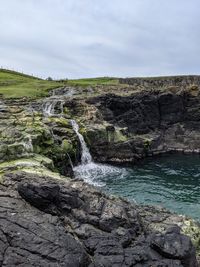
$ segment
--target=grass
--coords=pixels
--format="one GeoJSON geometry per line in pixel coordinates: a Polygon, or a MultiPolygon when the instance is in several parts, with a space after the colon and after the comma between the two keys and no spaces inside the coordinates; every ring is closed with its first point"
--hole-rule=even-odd
{"type": "Polygon", "coordinates": [[[0,69],[0,94],[5,98],[23,98],[21,97],[37,98],[44,97],[48,95],[48,91],[55,88],[66,86],[78,86],[83,87],[101,85],[117,85],[120,81],[116,78],[109,77],[91,78],[82,79],[64,80],[50,81],[41,79],[36,77],[21,73],[9,70],[4,69],[0,69]]]}
{"type": "Polygon", "coordinates": [[[35,98],[44,97],[49,94],[48,93],[49,90],[60,87],[65,85],[67,83],[55,81],[49,81],[45,80],[35,77],[17,72],[3,69],[0,69],[0,94],[5,98],[19,98],[24,97],[35,98]]]}
{"type": "Polygon", "coordinates": [[[68,80],[68,85],[77,86],[85,87],[89,86],[104,85],[116,85],[120,82],[119,81],[117,78],[107,77],[101,77],[97,78],[90,78],[80,79],[68,80]]]}

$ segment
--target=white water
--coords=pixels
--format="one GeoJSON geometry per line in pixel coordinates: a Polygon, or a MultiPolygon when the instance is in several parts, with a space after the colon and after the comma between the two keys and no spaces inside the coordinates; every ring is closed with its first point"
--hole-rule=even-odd
{"type": "Polygon", "coordinates": [[[55,106],[58,105],[56,104],[60,102],[60,114],[62,117],[63,113],[63,109],[64,101],[55,99],[53,99],[53,100],[45,102],[43,108],[43,114],[46,116],[53,116],[55,113],[55,106]]]}
{"type": "Polygon", "coordinates": [[[126,174],[126,170],[124,169],[102,164],[97,164],[93,162],[92,157],[90,153],[86,143],[83,137],[79,132],[79,127],[75,120],[71,120],[71,123],[73,128],[79,139],[81,146],[81,151],[82,149],[81,156],[81,164],[73,168],[74,173],[76,178],[81,178],[85,180],[87,182],[94,185],[99,186],[105,186],[105,183],[100,182],[99,179],[108,175],[123,178],[126,174]]]}
{"type": "Polygon", "coordinates": [[[54,101],[50,102],[46,102],[44,105],[43,111],[44,115],[49,116],[53,115],[54,113],[54,108],[56,104],[56,102],[54,101]]]}
{"type": "Polygon", "coordinates": [[[92,163],[92,158],[88,148],[83,137],[79,132],[79,127],[75,120],[71,120],[71,122],[73,129],[77,135],[79,139],[81,146],[82,151],[81,156],[81,164],[84,165],[91,163],[92,163]]]}

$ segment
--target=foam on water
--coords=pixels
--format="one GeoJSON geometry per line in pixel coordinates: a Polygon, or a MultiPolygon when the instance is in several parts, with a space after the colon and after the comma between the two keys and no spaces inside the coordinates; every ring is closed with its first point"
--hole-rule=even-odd
{"type": "Polygon", "coordinates": [[[179,156],[161,157],[157,159],[147,161],[146,163],[141,166],[134,166],[134,168],[122,168],[101,164],[97,164],[92,161],[91,155],[83,137],[79,132],[78,124],[74,121],[71,121],[72,126],[80,141],[82,153],[81,164],[73,168],[75,175],[75,177],[84,179],[87,182],[94,185],[103,187],[105,191],[127,198],[132,201],[136,201],[143,204],[158,205],[165,207],[180,214],[186,214],[200,221],[200,197],[199,193],[200,189],[200,156],[179,156]]]}
{"type": "Polygon", "coordinates": [[[93,162],[92,157],[85,141],[83,136],[81,135],[79,131],[79,127],[75,120],[71,120],[71,123],[73,128],[79,139],[81,146],[82,153],[81,154],[81,164],[75,167],[73,167],[74,173],[76,178],[80,178],[91,184],[98,186],[103,186],[107,185],[103,182],[101,182],[101,178],[102,179],[106,176],[112,176],[116,177],[123,176],[124,174],[123,169],[107,165],[101,164],[97,164],[93,162]]]}
{"type": "Polygon", "coordinates": [[[127,173],[126,169],[122,168],[115,167],[103,164],[97,164],[93,162],[91,162],[89,163],[84,165],[82,164],[75,167],[74,168],[74,173],[76,178],[81,178],[85,180],[87,182],[94,185],[103,187],[106,186],[106,183],[101,181],[105,178],[103,177],[111,177],[114,179],[123,179],[123,177],[125,177],[127,173]]]}

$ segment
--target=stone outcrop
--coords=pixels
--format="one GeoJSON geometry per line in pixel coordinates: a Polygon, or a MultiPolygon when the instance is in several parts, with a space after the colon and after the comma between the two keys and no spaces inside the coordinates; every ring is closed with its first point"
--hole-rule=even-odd
{"type": "Polygon", "coordinates": [[[66,266],[70,267],[87,266],[92,267],[96,266],[117,267],[125,266],[147,267],[151,266],[186,267],[198,267],[195,255],[195,250],[189,237],[181,234],[180,228],[172,224],[173,215],[166,211],[154,209],[154,216],[149,216],[145,209],[121,199],[107,196],[82,181],[55,179],[49,177],[33,175],[22,172],[5,175],[0,185],[0,257],[0,265],[5,267],[18,266],[66,266]],[[149,229],[152,223],[157,226],[157,230],[149,229]]]}
{"type": "Polygon", "coordinates": [[[55,106],[56,112],[55,116],[46,116],[43,111],[44,102],[40,101],[36,103],[31,103],[23,99],[15,99],[11,100],[3,100],[0,104],[0,175],[1,173],[1,163],[13,161],[19,159],[23,159],[27,160],[36,156],[41,155],[52,160],[51,170],[58,171],[62,174],[72,176],[72,171],[70,159],[75,163],[79,160],[79,149],[77,137],[72,128],[69,115],[64,114],[61,116],[61,111],[57,110],[60,106],[61,101],[57,101],[59,105],[55,106]]]}
{"type": "Polygon", "coordinates": [[[87,101],[90,105],[96,106],[98,110],[98,116],[101,120],[89,127],[87,136],[92,145],[91,148],[92,153],[98,161],[111,162],[116,162],[133,163],[139,159],[150,156],[168,152],[200,153],[200,96],[198,92],[194,96],[194,92],[184,90],[177,93],[166,91],[164,92],[160,91],[152,92],[144,91],[127,96],[111,95],[106,95],[92,98],[87,101]],[[99,128],[100,121],[103,122],[99,128]]]}
{"type": "Polygon", "coordinates": [[[200,76],[198,75],[190,75],[186,76],[169,76],[159,77],[155,77],[149,78],[151,77],[143,78],[122,78],[118,81],[122,84],[126,84],[134,86],[135,88],[150,89],[172,88],[176,87],[179,88],[184,88],[184,89],[188,87],[195,86],[193,85],[200,87],[200,76]]]}
{"type": "MultiPolygon", "coordinates": [[[[75,119],[78,123],[93,156],[96,161],[103,162],[132,164],[145,157],[173,151],[179,151],[199,153],[200,149],[200,98],[198,85],[188,78],[184,86],[178,83],[165,90],[139,91],[133,86],[122,85],[112,86],[111,91],[116,93],[110,95],[108,87],[101,86],[97,88],[64,88],[56,89],[53,96],[30,103],[28,99],[10,99],[0,101],[0,255],[0,266],[8,267],[17,266],[99,266],[174,267],[197,267],[194,245],[199,249],[199,225],[189,218],[172,214],[168,211],[154,207],[140,206],[112,196],[107,196],[82,181],[66,179],[66,175],[73,177],[72,165],[80,161],[80,146],[77,137],[72,128],[70,120],[75,119]],[[44,108],[52,104],[52,114],[45,113],[44,108]]],[[[143,83],[142,89],[146,88],[143,83]]]]}

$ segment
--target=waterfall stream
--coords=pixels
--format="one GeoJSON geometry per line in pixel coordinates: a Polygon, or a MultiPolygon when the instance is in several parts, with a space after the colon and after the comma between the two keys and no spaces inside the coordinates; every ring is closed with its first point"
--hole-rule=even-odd
{"type": "Polygon", "coordinates": [[[113,176],[122,177],[125,175],[125,169],[111,166],[103,164],[98,164],[93,162],[92,157],[90,153],[86,143],[83,136],[80,134],[78,125],[75,120],[71,120],[72,127],[79,139],[81,147],[81,164],[78,165],[73,168],[74,173],[76,178],[81,178],[85,180],[87,182],[94,185],[99,186],[105,186],[105,183],[101,182],[100,183],[100,178],[109,175],[113,176]]]}
{"type": "Polygon", "coordinates": [[[82,151],[81,156],[81,164],[84,165],[91,163],[92,163],[92,158],[88,148],[85,141],[83,137],[79,132],[79,127],[75,120],[71,120],[71,122],[73,129],[77,135],[79,139],[81,146],[82,151]]]}
{"type": "Polygon", "coordinates": [[[153,205],[159,205],[167,208],[180,214],[186,214],[200,221],[199,208],[200,208],[199,185],[200,178],[199,155],[194,156],[178,155],[164,156],[157,159],[146,159],[145,165],[134,166],[133,168],[120,168],[107,165],[94,163],[83,137],[79,132],[79,128],[76,122],[71,121],[73,128],[79,138],[82,150],[82,157],[81,164],[73,168],[74,172],[76,178],[82,178],[87,182],[96,186],[101,186],[103,190],[109,193],[128,198],[129,200],[144,204],[153,205]]]}
{"type": "Polygon", "coordinates": [[[50,102],[46,102],[44,105],[43,110],[44,115],[49,116],[53,115],[54,113],[54,108],[56,104],[56,102],[54,101],[50,102]]]}
{"type": "Polygon", "coordinates": [[[53,98],[53,99],[46,101],[43,105],[43,114],[48,117],[48,116],[52,116],[55,115],[55,109],[56,105],[60,103],[60,115],[62,116],[64,112],[64,107],[63,109],[64,103],[64,101],[60,99],[57,99],[53,98]]]}

